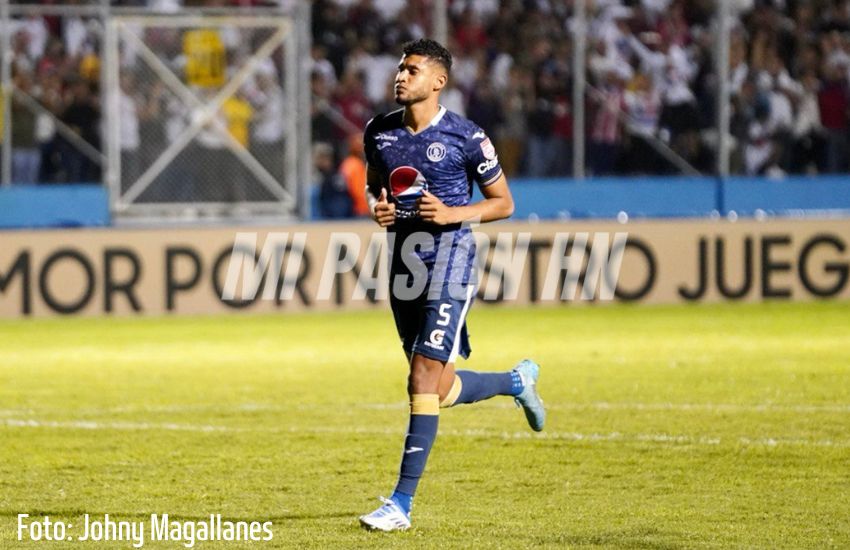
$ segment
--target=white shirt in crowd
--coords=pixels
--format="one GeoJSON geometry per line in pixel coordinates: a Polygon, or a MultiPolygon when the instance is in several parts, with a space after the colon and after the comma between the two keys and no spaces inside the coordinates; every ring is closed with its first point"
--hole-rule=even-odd
{"type": "Polygon", "coordinates": [[[476,82],[479,72],[479,64],[477,58],[473,56],[463,55],[459,55],[454,58],[452,68],[452,76],[457,86],[464,90],[472,90],[476,82]]]}
{"type": "Polygon", "coordinates": [[[376,10],[384,20],[394,20],[398,15],[408,4],[407,0],[373,0],[373,5],[376,10]]]}
{"type": "Polygon", "coordinates": [[[335,70],[332,64],[329,60],[323,58],[321,59],[313,59],[311,58],[309,62],[309,69],[310,73],[317,72],[321,74],[326,84],[332,88],[336,86],[337,82],[337,78],[335,70]]]}
{"type": "Polygon", "coordinates": [[[466,116],[465,99],[464,94],[456,87],[443,88],[444,89],[440,97],[440,102],[446,109],[462,116],[466,116]]]}
{"type": "Polygon", "coordinates": [[[657,52],[650,50],[635,37],[631,35],[629,42],[634,52],[640,57],[645,71],[652,75],[652,80],[660,89],[665,102],[670,105],[679,105],[696,100],[690,88],[690,82],[696,74],[698,68],[683,48],[677,45],[670,46],[667,53],[657,52]]]}
{"type": "Polygon", "coordinates": [[[767,121],[767,128],[773,133],[781,131],[791,131],[794,120],[792,105],[786,94],[778,91],[775,91],[770,93],[770,114],[767,121]]]}
{"type": "Polygon", "coordinates": [[[647,137],[654,136],[657,130],[661,109],[661,101],[657,91],[652,90],[650,91],[626,91],[624,95],[624,101],[626,112],[628,116],[627,123],[627,127],[630,134],[647,137]]]}
{"type": "Polygon", "coordinates": [[[285,100],[283,91],[278,85],[259,93],[263,94],[262,95],[258,105],[258,110],[255,118],[256,122],[252,127],[254,141],[259,144],[266,143],[274,143],[283,139],[284,133],[284,104],[285,100]]]}
{"type": "Polygon", "coordinates": [[[512,56],[506,52],[500,52],[491,64],[490,75],[491,83],[494,89],[499,92],[503,91],[509,85],[510,70],[513,65],[514,61],[512,56]]]}
{"type": "Polygon", "coordinates": [[[386,53],[375,55],[362,51],[348,61],[348,69],[357,72],[362,72],[365,78],[364,91],[368,99],[373,103],[379,103],[384,99],[387,88],[390,84],[397,70],[398,58],[386,53]]]}
{"type": "Polygon", "coordinates": [[[747,64],[742,62],[740,63],[732,69],[730,77],[730,93],[734,95],[740,92],[743,85],[746,81],[749,72],[749,68],[747,64]]]}
{"type": "Polygon", "coordinates": [[[82,48],[85,43],[88,36],[88,30],[84,21],[79,17],[69,17],[64,19],[63,30],[63,37],[67,56],[74,57],[82,53],[82,48]]]}
{"type": "Polygon", "coordinates": [[[767,124],[755,121],[750,124],[748,132],[749,141],[746,145],[744,153],[746,171],[748,175],[756,175],[770,159],[773,153],[773,144],[770,138],[771,134],[767,124]]]}
{"type": "Polygon", "coordinates": [[[122,90],[119,91],[119,135],[120,149],[123,151],[134,151],[138,149],[140,144],[138,109],[136,101],[129,95],[122,90]]]}
{"type": "Polygon", "coordinates": [[[822,128],[820,116],[820,111],[817,94],[812,92],[805,92],[799,103],[793,131],[794,135],[799,138],[807,135],[810,133],[820,131],[822,128]]]}
{"type": "Polygon", "coordinates": [[[27,55],[31,61],[37,60],[44,55],[48,36],[48,31],[43,17],[30,17],[20,20],[13,19],[9,22],[11,37],[22,31],[28,36],[27,46],[27,55]]]}

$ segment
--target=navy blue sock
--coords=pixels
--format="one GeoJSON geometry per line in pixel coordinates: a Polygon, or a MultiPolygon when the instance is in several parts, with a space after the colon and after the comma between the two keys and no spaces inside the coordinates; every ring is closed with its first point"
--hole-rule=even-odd
{"type": "Polygon", "coordinates": [[[400,476],[392,497],[409,515],[412,500],[426,464],[431,448],[436,437],[439,417],[439,396],[435,394],[413,394],[411,402],[411,412],[408,432],[406,437],[400,470],[400,476]]]}
{"type": "Polygon", "coordinates": [[[456,373],[462,384],[459,395],[453,404],[472,403],[490,398],[497,395],[504,395],[515,396],[522,392],[523,386],[520,375],[514,371],[494,373],[486,373],[461,370],[456,373]]]}
{"type": "Polygon", "coordinates": [[[393,499],[409,516],[412,506],[412,502],[413,496],[405,493],[400,492],[396,489],[391,496],[392,501],[393,499]]]}

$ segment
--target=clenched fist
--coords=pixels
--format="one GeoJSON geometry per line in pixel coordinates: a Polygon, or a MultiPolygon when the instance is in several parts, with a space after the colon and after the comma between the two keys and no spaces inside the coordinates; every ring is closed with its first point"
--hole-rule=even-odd
{"type": "Polygon", "coordinates": [[[388,202],[386,188],[382,188],[380,196],[373,210],[373,219],[382,227],[386,227],[394,224],[396,207],[394,203],[388,202]]]}

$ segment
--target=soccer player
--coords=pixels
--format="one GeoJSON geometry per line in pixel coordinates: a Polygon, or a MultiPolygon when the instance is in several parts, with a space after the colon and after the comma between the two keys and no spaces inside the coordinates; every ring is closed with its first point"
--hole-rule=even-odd
{"type": "Polygon", "coordinates": [[[438,104],[439,95],[448,80],[452,62],[451,54],[435,40],[421,39],[405,44],[395,81],[395,101],[404,108],[375,117],[367,125],[364,136],[367,164],[367,197],[374,220],[387,229],[392,242],[391,268],[391,308],[409,365],[408,390],[410,401],[410,416],[397,485],[391,496],[377,510],[359,518],[363,527],[385,531],[409,529],[412,500],[436,436],[440,408],[488,399],[497,395],[513,396],[535,432],[543,429],[546,411],[535,389],[540,367],[530,360],[522,360],[512,371],[484,373],[454,369],[457,356],[467,358],[471,350],[465,321],[474,293],[474,264],[475,244],[471,230],[462,222],[471,221],[489,222],[509,217],[513,211],[513,200],[493,146],[480,127],[438,104]],[[485,199],[471,204],[472,182],[477,183],[485,199]],[[428,284],[415,285],[417,275],[428,284]]]}

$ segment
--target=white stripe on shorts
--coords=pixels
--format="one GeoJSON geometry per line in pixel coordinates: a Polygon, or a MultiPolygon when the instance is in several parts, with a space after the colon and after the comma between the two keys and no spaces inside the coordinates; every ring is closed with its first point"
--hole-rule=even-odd
{"type": "Polygon", "coordinates": [[[458,321],[458,326],[456,331],[452,350],[448,359],[447,363],[454,363],[459,353],[460,347],[460,337],[462,329],[465,323],[465,319],[475,290],[475,284],[471,279],[468,284],[467,297],[461,312],[460,318],[458,321]]]}

